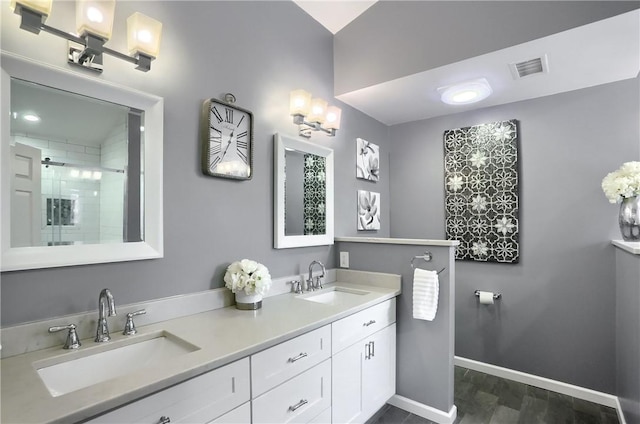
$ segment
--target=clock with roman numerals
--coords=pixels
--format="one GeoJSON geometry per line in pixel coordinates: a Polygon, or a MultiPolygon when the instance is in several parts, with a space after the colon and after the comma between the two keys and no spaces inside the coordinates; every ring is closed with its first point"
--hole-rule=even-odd
{"type": "Polygon", "coordinates": [[[228,102],[211,99],[205,100],[202,111],[202,165],[204,174],[211,176],[243,180],[251,179],[253,172],[252,166],[253,148],[253,116],[251,112],[234,105],[235,97],[228,93],[225,97],[228,102]]]}

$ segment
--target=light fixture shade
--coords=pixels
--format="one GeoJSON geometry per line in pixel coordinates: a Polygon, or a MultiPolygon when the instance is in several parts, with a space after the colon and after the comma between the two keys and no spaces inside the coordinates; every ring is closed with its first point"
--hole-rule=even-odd
{"type": "Polygon", "coordinates": [[[461,105],[474,103],[483,100],[492,94],[492,89],[485,77],[477,79],[449,86],[439,88],[438,91],[441,95],[441,101],[448,104],[455,105],[461,105]]]}
{"type": "Polygon", "coordinates": [[[309,115],[310,111],[311,103],[311,93],[308,92],[302,89],[291,91],[290,96],[290,115],[300,115],[305,116],[309,115]]]}
{"type": "Polygon", "coordinates": [[[15,11],[18,4],[21,7],[25,7],[46,16],[50,14],[52,7],[52,0],[11,0],[10,4],[10,8],[15,11]]]}
{"type": "Polygon", "coordinates": [[[328,129],[333,129],[337,130],[340,129],[341,113],[341,109],[335,106],[328,107],[325,119],[325,124],[324,126],[328,129]]]}
{"type": "Polygon", "coordinates": [[[111,37],[113,24],[115,7],[115,0],[77,0],[76,7],[76,23],[77,31],[80,36],[84,36],[90,34],[108,41],[111,37]]]}
{"type": "Polygon", "coordinates": [[[321,124],[324,123],[328,102],[320,98],[315,98],[311,100],[311,107],[310,112],[307,119],[312,122],[316,122],[321,124]]]}
{"type": "Polygon", "coordinates": [[[154,58],[158,57],[162,30],[162,23],[154,19],[140,13],[136,12],[127,19],[127,32],[128,50],[130,55],[135,56],[140,53],[154,58]]]}

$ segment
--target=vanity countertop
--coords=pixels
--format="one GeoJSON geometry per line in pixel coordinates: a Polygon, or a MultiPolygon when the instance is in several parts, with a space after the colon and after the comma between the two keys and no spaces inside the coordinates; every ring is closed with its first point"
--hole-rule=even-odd
{"type": "Polygon", "coordinates": [[[85,355],[93,350],[104,349],[104,344],[94,343],[92,339],[82,340],[83,344],[79,351],[62,350],[61,346],[35,351],[1,360],[1,423],[67,423],[81,421],[216,368],[317,328],[396,296],[400,293],[400,287],[395,288],[339,283],[331,284],[369,291],[367,295],[357,296],[335,305],[318,303],[300,299],[298,295],[289,293],[266,298],[261,309],[254,311],[238,310],[233,306],[139,327],[136,336],[124,336],[118,332],[112,332],[112,340],[108,344],[130,343],[134,339],[141,340],[162,332],[168,332],[200,348],[196,351],[185,354],[157,366],[142,368],[135,372],[57,397],[52,397],[38,375],[35,363],[54,360],[61,356],[85,355]]]}

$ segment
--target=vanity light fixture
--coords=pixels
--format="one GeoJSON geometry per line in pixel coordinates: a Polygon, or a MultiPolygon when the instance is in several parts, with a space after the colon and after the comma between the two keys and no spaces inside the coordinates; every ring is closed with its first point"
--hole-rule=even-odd
{"type": "Polygon", "coordinates": [[[136,65],[136,69],[146,72],[150,70],[151,62],[158,56],[162,25],[159,21],[136,12],[127,19],[127,41],[129,56],[104,46],[111,36],[115,9],[115,0],[76,0],[76,23],[77,35],[72,34],[44,24],[52,10],[52,0],[11,0],[10,5],[16,14],[21,16],[21,28],[37,35],[43,31],[65,39],[69,41],[68,63],[98,72],[103,72],[102,57],[103,53],[116,57],[136,65]]]}
{"type": "Polygon", "coordinates": [[[301,89],[290,92],[290,113],[293,117],[293,123],[299,126],[299,135],[309,139],[313,131],[322,131],[331,136],[335,136],[336,131],[340,128],[341,113],[341,109],[335,106],[328,106],[327,101],[319,98],[312,98],[311,93],[301,89]]]}
{"type": "Polygon", "coordinates": [[[478,79],[472,80],[457,84],[438,88],[438,92],[440,93],[442,102],[453,105],[464,105],[478,102],[486,98],[492,94],[492,89],[488,82],[485,78],[480,78],[478,79]]]}

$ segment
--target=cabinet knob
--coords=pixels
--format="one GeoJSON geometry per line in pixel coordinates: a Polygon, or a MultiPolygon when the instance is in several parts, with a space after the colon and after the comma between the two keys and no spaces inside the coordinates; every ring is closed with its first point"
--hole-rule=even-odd
{"type": "Polygon", "coordinates": [[[167,424],[171,422],[170,417],[165,416],[161,416],[158,422],[158,424],[167,424]]]}

